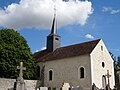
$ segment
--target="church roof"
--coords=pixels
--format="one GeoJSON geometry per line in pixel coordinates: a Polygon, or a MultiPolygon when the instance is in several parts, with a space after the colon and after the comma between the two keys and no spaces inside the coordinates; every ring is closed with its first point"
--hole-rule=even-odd
{"type": "Polygon", "coordinates": [[[47,52],[47,50],[43,50],[35,53],[33,56],[38,62],[46,61],[57,60],[59,59],[72,57],[82,55],[90,54],[101,39],[99,39],[91,41],[78,44],[68,46],[64,47],[57,48],[55,51],[51,52],[47,52]]]}

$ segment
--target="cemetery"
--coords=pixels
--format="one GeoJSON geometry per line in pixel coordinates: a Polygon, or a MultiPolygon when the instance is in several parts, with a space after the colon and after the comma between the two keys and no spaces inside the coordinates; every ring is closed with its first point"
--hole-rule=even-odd
{"type": "Polygon", "coordinates": [[[16,31],[10,29],[8,30],[0,30],[9,32],[7,36],[10,34],[12,36],[8,39],[4,39],[4,37],[3,36],[3,41],[0,37],[2,43],[1,44],[6,47],[4,48],[0,47],[4,51],[0,51],[5,55],[1,55],[3,61],[1,64],[1,68],[2,66],[3,70],[1,69],[1,73],[4,72],[3,76],[1,74],[0,83],[0,90],[120,90],[120,70],[115,70],[114,65],[114,60],[102,39],[98,39],[71,45],[62,47],[61,44],[61,36],[57,34],[57,20],[56,9],[56,5],[54,5],[54,9],[53,11],[54,13],[51,28],[50,34],[46,37],[46,49],[41,50],[36,52],[32,54],[30,51],[30,49],[27,44],[27,41],[20,37],[18,33],[17,32],[18,36],[17,38],[15,34],[14,32],[16,31]],[[118,82],[116,85],[115,80],[117,76],[118,82]],[[5,72],[9,69],[9,67],[11,71],[5,72]],[[23,79],[26,75],[27,79],[23,79]],[[4,40],[7,41],[7,43],[4,43],[4,40]],[[11,42],[8,42],[11,40],[8,40],[12,38],[11,42]],[[14,39],[12,35],[15,35],[14,39]],[[16,61],[16,58],[20,60],[16,61]],[[5,75],[5,78],[2,78],[4,75],[5,75]],[[18,77],[14,79],[12,79],[14,77],[18,77]],[[19,65],[17,65],[18,63],[19,61],[19,65]],[[9,33],[12,32],[12,34],[9,33]],[[21,38],[23,39],[22,41],[21,38]],[[14,59],[13,61],[11,60],[14,59]],[[11,73],[10,75],[8,74],[11,73]]]}
{"type": "MultiPolygon", "coordinates": [[[[19,72],[19,76],[16,80],[14,79],[10,79],[0,78],[0,87],[1,89],[0,90],[91,90],[89,89],[84,89],[80,86],[74,87],[70,86],[69,83],[63,83],[63,86],[59,88],[55,87],[42,87],[36,88],[37,80],[24,80],[23,77],[23,70],[27,70],[25,69],[27,68],[23,67],[23,62],[20,62],[20,66],[17,66],[17,69],[21,70],[19,72]]],[[[94,85],[96,84],[93,84],[92,89],[93,90],[111,90],[109,86],[109,83],[108,86],[105,88],[107,89],[99,89],[94,85]]],[[[110,79],[109,71],[106,76],[108,77],[108,83],[109,81],[109,77],[110,79]]],[[[113,89],[116,90],[118,89],[113,89]]],[[[119,72],[118,73],[119,75],[119,72]]]]}

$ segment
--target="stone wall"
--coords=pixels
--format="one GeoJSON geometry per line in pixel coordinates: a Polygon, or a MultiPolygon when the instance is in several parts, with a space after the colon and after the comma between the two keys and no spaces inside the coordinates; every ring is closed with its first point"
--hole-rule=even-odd
{"type": "MultiPolygon", "coordinates": [[[[14,84],[14,82],[17,80],[13,79],[1,78],[0,79],[0,90],[8,90],[8,88],[13,88],[14,84]]],[[[28,90],[34,90],[34,89],[36,85],[37,80],[25,80],[26,88],[28,90]]]]}

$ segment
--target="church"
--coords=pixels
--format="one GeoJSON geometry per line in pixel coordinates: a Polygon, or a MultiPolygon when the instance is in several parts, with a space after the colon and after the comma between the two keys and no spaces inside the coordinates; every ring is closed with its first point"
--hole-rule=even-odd
{"type": "Polygon", "coordinates": [[[56,16],[54,15],[51,31],[51,32],[47,37],[47,48],[44,50],[34,53],[33,57],[36,59],[37,63],[36,67],[37,69],[37,77],[39,81],[40,79],[41,85],[41,86],[52,87],[62,87],[63,83],[69,83],[71,87],[72,86],[74,87],[79,86],[83,88],[83,90],[92,90],[92,86],[95,85],[97,88],[102,89],[103,89],[108,85],[113,89],[115,85],[114,74],[114,62],[109,53],[102,39],[99,39],[91,41],[85,42],[78,44],[63,47],[59,46],[61,45],[60,42],[61,37],[57,34],[57,27],[56,16]]]}

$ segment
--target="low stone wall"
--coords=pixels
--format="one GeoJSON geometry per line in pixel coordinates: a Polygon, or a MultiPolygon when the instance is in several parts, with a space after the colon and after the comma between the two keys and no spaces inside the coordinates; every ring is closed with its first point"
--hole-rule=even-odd
{"type": "MultiPolygon", "coordinates": [[[[14,84],[14,82],[17,80],[13,79],[1,78],[0,79],[0,90],[8,90],[8,88],[13,88],[14,84]]],[[[23,80],[25,81],[26,89],[29,90],[35,90],[35,88],[37,80],[23,80]]]]}

